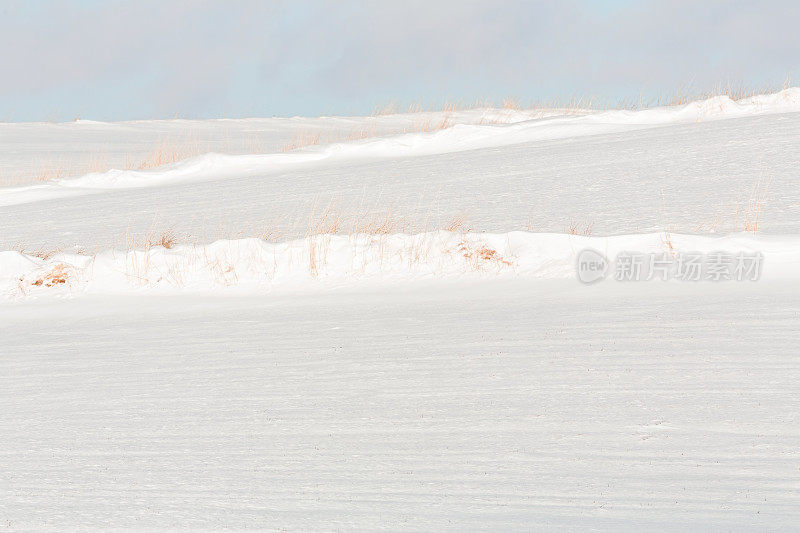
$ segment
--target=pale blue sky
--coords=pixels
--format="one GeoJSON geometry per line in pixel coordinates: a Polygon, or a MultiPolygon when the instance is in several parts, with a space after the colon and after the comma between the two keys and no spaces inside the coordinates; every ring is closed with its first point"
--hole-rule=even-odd
{"type": "Polygon", "coordinates": [[[103,120],[180,116],[189,118],[370,113],[373,107],[395,101],[402,107],[417,100],[429,107],[456,100],[517,98],[522,102],[584,95],[611,101],[669,93],[688,85],[700,90],[725,82],[749,85],[780,84],[786,76],[800,75],[799,4],[793,0],[691,1],[687,0],[521,1],[396,1],[101,0],[62,1],[0,0],[0,120],[70,120],[76,117],[103,120]]]}

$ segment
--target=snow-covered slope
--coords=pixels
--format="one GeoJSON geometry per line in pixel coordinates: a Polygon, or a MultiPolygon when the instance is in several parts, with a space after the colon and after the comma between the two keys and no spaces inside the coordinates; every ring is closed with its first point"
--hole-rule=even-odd
{"type": "Polygon", "coordinates": [[[0,525],[11,529],[528,530],[532,529],[669,530],[791,530],[800,520],[800,472],[797,468],[800,322],[800,92],[794,89],[738,102],[718,98],[674,108],[604,112],[490,110],[343,118],[44,124],[0,124],[0,180],[15,186],[0,188],[0,502],[0,525]],[[195,135],[209,153],[148,171],[125,163],[144,159],[157,141],[195,135]],[[683,269],[692,257],[703,257],[706,276],[635,282],[622,267],[636,254],[683,269]],[[25,177],[44,158],[78,161],[99,152],[114,169],[39,183],[25,177]],[[755,260],[757,276],[726,280],[716,267],[738,259],[755,260]],[[576,280],[577,268],[602,277],[576,280]]]}
{"type": "Polygon", "coordinates": [[[11,530],[119,529],[266,530],[282,531],[377,530],[527,531],[531,530],[676,531],[712,530],[791,531],[798,522],[800,374],[797,285],[741,284],[628,284],[581,286],[573,282],[494,282],[427,285],[361,292],[337,291],[235,298],[203,297],[85,298],[46,305],[30,302],[0,307],[3,348],[0,377],[0,452],[2,459],[0,521],[11,530]]]}
{"type": "MultiPolygon", "coordinates": [[[[441,136],[468,139],[471,134],[456,128],[428,134],[410,134],[270,155],[208,156],[149,172],[119,172],[82,178],[78,180],[129,179],[144,183],[160,183],[158,187],[88,189],[66,185],[72,180],[29,188],[0,189],[0,203],[13,204],[0,207],[0,249],[82,249],[90,251],[124,247],[130,239],[170,230],[184,243],[208,243],[222,238],[257,237],[269,232],[286,241],[304,236],[311,218],[330,205],[347,217],[390,211],[405,219],[413,233],[446,226],[454,216],[464,217],[472,230],[502,233],[513,230],[564,233],[571,225],[590,226],[595,235],[627,234],[668,230],[679,233],[736,232],[744,230],[748,219],[759,218],[761,232],[780,234],[800,231],[800,197],[796,187],[800,148],[800,113],[776,113],[788,106],[753,106],[761,115],[696,122],[698,105],[690,106],[691,113],[677,109],[644,111],[662,118],[686,115],[685,120],[661,121],[657,128],[636,113],[616,112],[588,117],[568,117],[475,127],[514,144],[427,155],[400,155],[416,142],[431,148],[437,146],[441,136]],[[598,116],[624,117],[610,126],[624,131],[551,140],[528,140],[510,127],[527,129],[525,135],[559,129],[548,124],[561,121],[577,132],[607,127],[598,116]],[[380,158],[358,158],[352,155],[370,146],[382,146],[380,158]],[[202,181],[171,182],[178,176],[197,179],[195,172],[208,172],[202,181]],[[393,156],[386,146],[410,143],[393,156]],[[341,152],[351,156],[325,159],[323,155],[341,152]],[[757,210],[750,204],[760,199],[757,210]]],[[[60,142],[40,145],[40,154],[64,148],[60,142]]],[[[45,134],[55,126],[30,125],[45,134]]]]}
{"type": "MultiPolygon", "coordinates": [[[[237,176],[268,175],[314,164],[392,159],[441,154],[592,135],[616,133],[667,125],[681,124],[738,117],[800,111],[800,89],[792,87],[774,95],[755,97],[736,103],[725,95],[675,108],[658,108],[639,111],[614,111],[521,120],[515,115],[505,124],[478,124],[453,122],[453,126],[433,132],[408,133],[313,147],[298,152],[251,155],[227,155],[211,153],[170,165],[164,169],[144,170],[112,170],[19,189],[0,189],[0,206],[75,195],[74,189],[85,190],[148,187],[191,181],[205,181],[237,176]]],[[[482,113],[499,111],[491,110],[477,110],[482,113]]],[[[474,116],[468,115],[463,118],[474,120],[474,116]]]]}

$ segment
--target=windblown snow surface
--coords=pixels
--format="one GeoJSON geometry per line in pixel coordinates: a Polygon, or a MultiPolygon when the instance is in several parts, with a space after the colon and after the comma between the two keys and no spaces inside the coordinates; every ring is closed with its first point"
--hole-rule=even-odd
{"type": "Polygon", "coordinates": [[[479,110],[370,117],[0,125],[0,176],[22,177],[0,190],[0,526],[14,529],[500,530],[579,529],[614,530],[793,530],[800,518],[800,89],[735,102],[721,97],[679,107],[607,112],[479,110]],[[117,165],[168,135],[198,137],[217,151],[149,170],[112,170],[42,182],[24,177],[41,159],[56,153],[63,162],[99,153],[117,165]],[[754,279],[617,281],[614,258],[628,253],[677,260],[692,255],[758,258],[761,269],[754,279]],[[586,248],[610,260],[607,278],[588,285],[578,282],[575,265],[586,248]],[[309,132],[331,141],[284,152],[278,148],[309,132]],[[269,151],[225,150],[254,138],[269,151]],[[419,122],[449,127],[420,132],[419,122]]]}

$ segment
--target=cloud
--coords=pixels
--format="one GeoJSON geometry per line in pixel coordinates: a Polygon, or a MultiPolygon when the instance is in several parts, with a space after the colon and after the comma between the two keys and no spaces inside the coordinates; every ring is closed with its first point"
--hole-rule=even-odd
{"type": "MultiPolygon", "coordinates": [[[[269,16],[270,6],[257,1],[228,3],[205,1],[175,0],[168,2],[138,0],[134,2],[108,2],[85,8],[77,8],[70,4],[53,2],[38,5],[38,10],[9,8],[0,21],[0,45],[4,74],[0,79],[0,95],[37,93],[52,94],[54,89],[81,87],[90,95],[107,87],[127,83],[144,89],[142,102],[149,112],[161,114],[198,110],[227,92],[231,77],[240,59],[262,48],[263,39],[258,23],[269,16]]],[[[121,113],[126,111],[126,102],[117,102],[121,113]]]]}
{"type": "Polygon", "coordinates": [[[32,3],[19,1],[4,4],[0,13],[0,102],[27,119],[41,118],[56,109],[68,114],[82,111],[91,118],[124,118],[173,115],[312,114],[323,112],[367,112],[375,103],[392,99],[402,100],[518,96],[526,99],[585,94],[625,97],[644,91],[665,92],[692,81],[699,89],[726,80],[751,84],[775,80],[796,69],[800,40],[793,26],[800,17],[800,6],[794,1],[707,1],[667,0],[594,2],[570,0],[560,2],[510,0],[500,4],[486,0],[377,2],[312,0],[304,1],[141,0],[85,1],[79,4],[63,2],[32,3]]]}

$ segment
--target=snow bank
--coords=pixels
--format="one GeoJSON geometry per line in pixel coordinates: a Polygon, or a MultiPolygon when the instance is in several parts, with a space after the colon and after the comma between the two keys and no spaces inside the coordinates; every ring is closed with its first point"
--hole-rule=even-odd
{"type": "Polygon", "coordinates": [[[619,253],[662,254],[667,258],[692,253],[758,254],[762,265],[758,279],[782,280],[800,277],[800,236],[755,236],[740,234],[723,237],[680,235],[659,233],[602,237],[514,232],[503,234],[476,234],[439,231],[414,235],[320,235],[283,243],[270,243],[257,239],[223,240],[206,245],[181,245],[169,249],[159,246],[127,251],[109,250],[93,256],[64,254],[42,259],[15,252],[0,252],[0,291],[10,298],[56,294],[140,292],[228,291],[265,292],[275,289],[306,291],[344,286],[405,283],[416,280],[433,279],[447,280],[516,277],[539,279],[576,279],[576,260],[582,251],[590,249],[612,261],[619,253]]]}
{"type": "Polygon", "coordinates": [[[160,186],[178,183],[270,174],[298,167],[361,160],[374,160],[431,155],[549,140],[622,132],[673,124],[690,123],[763,114],[800,111],[800,88],[791,88],[775,94],[758,96],[735,102],[725,95],[681,106],[656,108],[637,111],[609,111],[567,116],[557,116],[524,120],[516,115],[500,124],[457,124],[449,128],[429,133],[409,133],[312,147],[292,152],[251,155],[229,155],[210,153],[152,170],[113,170],[31,186],[0,189],[0,206],[17,204],[90,193],[101,190],[160,186]]]}

